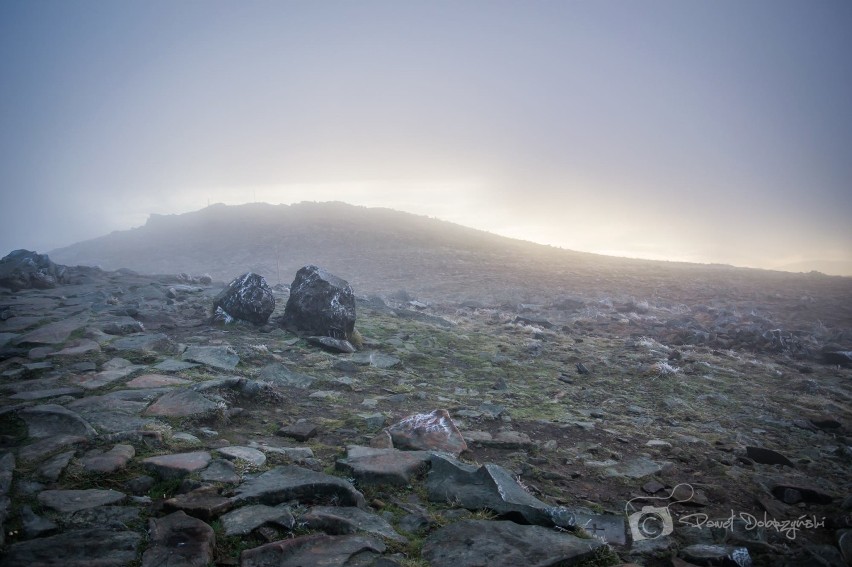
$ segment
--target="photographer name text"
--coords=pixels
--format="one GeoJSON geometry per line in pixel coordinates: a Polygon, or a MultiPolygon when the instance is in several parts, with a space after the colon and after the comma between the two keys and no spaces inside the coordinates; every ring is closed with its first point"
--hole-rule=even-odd
{"type": "Polygon", "coordinates": [[[762,520],[749,513],[742,512],[737,515],[732,509],[730,517],[711,519],[708,515],[701,513],[692,514],[680,517],[678,522],[697,528],[722,528],[731,531],[737,518],[745,522],[744,529],[749,530],[760,528],[774,529],[790,540],[794,540],[799,530],[808,530],[821,528],[825,526],[825,518],[819,519],[815,516],[804,515],[792,520],[778,520],[768,517],[765,512],[762,520]]]}

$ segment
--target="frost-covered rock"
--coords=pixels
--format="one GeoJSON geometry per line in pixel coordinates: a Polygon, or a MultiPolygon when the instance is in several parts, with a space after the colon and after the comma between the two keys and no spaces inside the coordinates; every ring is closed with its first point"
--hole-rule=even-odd
{"type": "Polygon", "coordinates": [[[307,335],[330,337],[340,339],[350,339],[354,330],[356,316],[354,292],[348,282],[313,265],[308,265],[298,271],[290,289],[290,294],[282,321],[282,326],[289,330],[307,335]]]}
{"type": "Polygon", "coordinates": [[[66,267],[52,262],[46,254],[40,254],[36,252],[20,249],[12,252],[0,260],[0,286],[9,288],[15,291],[32,288],[43,289],[52,288],[65,281],[66,267]]]}
{"type": "Polygon", "coordinates": [[[275,306],[275,300],[271,290],[263,277],[251,271],[234,279],[214,300],[213,307],[214,315],[228,322],[227,317],[249,321],[256,324],[265,324],[274,310],[275,306]],[[221,310],[226,317],[222,317],[221,310]]]}

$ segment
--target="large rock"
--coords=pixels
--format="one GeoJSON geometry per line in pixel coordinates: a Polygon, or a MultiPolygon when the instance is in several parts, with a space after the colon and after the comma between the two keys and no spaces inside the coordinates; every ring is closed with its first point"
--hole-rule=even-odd
{"type": "Polygon", "coordinates": [[[467,449],[466,443],[446,410],[439,409],[428,413],[412,415],[395,424],[388,428],[394,447],[399,449],[416,450],[434,450],[447,452],[457,456],[467,449]]]}
{"type": "Polygon", "coordinates": [[[528,567],[548,567],[558,565],[569,565],[593,558],[597,549],[605,544],[596,540],[579,538],[575,536],[539,526],[521,525],[508,521],[467,520],[445,526],[429,536],[424,542],[422,556],[433,567],[476,567],[484,565],[491,567],[515,567],[521,565],[528,567]]]}
{"type": "Polygon", "coordinates": [[[114,531],[107,529],[97,528],[93,529],[73,530],[49,537],[33,539],[13,544],[0,562],[3,567],[32,567],[36,565],[42,566],[73,567],[120,567],[132,564],[136,557],[136,549],[142,537],[140,533],[128,531],[114,531]]]}
{"type": "Polygon", "coordinates": [[[518,519],[524,523],[547,526],[576,527],[577,517],[565,508],[549,506],[524,490],[508,471],[495,464],[487,464],[477,467],[465,464],[448,457],[436,454],[431,457],[431,470],[427,479],[428,496],[430,501],[444,503],[451,502],[469,510],[490,510],[507,519],[518,519]]]}
{"type": "Polygon", "coordinates": [[[12,252],[0,260],[0,286],[9,288],[15,291],[32,288],[43,289],[54,288],[57,284],[64,283],[66,267],[52,262],[46,254],[41,254],[31,251],[20,249],[12,252]]]}
{"type": "Polygon", "coordinates": [[[243,551],[240,558],[240,567],[265,567],[273,565],[277,567],[304,567],[309,565],[327,567],[345,567],[355,565],[371,565],[378,556],[386,550],[386,546],[380,539],[359,535],[332,536],[315,534],[292,539],[286,539],[243,551]]]}
{"type": "Polygon", "coordinates": [[[347,457],[336,461],[336,469],[349,474],[360,484],[371,485],[377,485],[386,484],[400,486],[407,486],[414,477],[425,472],[429,466],[431,453],[427,451],[401,451],[392,448],[388,449],[356,446],[348,446],[347,451],[347,457]]]}
{"type": "Polygon", "coordinates": [[[276,467],[256,477],[245,482],[237,488],[233,498],[236,504],[255,503],[275,505],[292,500],[298,500],[306,503],[329,502],[342,505],[364,507],[365,503],[364,496],[348,482],[341,478],[313,471],[293,465],[276,467]]]}
{"type": "Polygon", "coordinates": [[[305,335],[324,336],[347,340],[351,338],[356,321],[355,299],[351,286],[345,281],[315,266],[310,265],[302,268],[298,271],[290,289],[290,294],[282,321],[282,326],[287,329],[305,335]]]}
{"type": "Polygon", "coordinates": [[[212,563],[216,546],[214,530],[207,524],[196,518],[189,516],[182,511],[178,511],[159,519],[150,519],[149,524],[150,545],[142,557],[142,567],[157,567],[161,566],[178,567],[205,567],[212,563]]]}
{"type": "Polygon", "coordinates": [[[263,277],[251,271],[234,279],[214,300],[213,304],[214,316],[219,309],[232,318],[248,321],[260,325],[265,324],[274,310],[275,306],[275,301],[272,291],[263,277]]]}

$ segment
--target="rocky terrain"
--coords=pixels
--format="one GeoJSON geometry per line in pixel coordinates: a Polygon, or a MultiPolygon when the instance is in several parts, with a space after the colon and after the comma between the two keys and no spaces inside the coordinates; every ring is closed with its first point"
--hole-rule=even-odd
{"type": "Polygon", "coordinates": [[[852,557],[852,480],[849,279],[679,265],[578,261],[572,272],[527,254],[524,266],[466,288],[460,281],[484,275],[489,262],[471,255],[472,272],[455,265],[405,287],[392,280],[361,288],[345,269],[330,270],[353,283],[357,312],[356,332],[344,333],[358,351],[349,354],[282,326],[290,285],[272,285],[274,308],[265,324],[211,318],[228,281],[251,266],[220,276],[161,276],[86,268],[64,268],[54,285],[0,290],[0,518],[4,527],[0,565],[329,565],[420,566],[599,565],[842,565],[852,557]]]}

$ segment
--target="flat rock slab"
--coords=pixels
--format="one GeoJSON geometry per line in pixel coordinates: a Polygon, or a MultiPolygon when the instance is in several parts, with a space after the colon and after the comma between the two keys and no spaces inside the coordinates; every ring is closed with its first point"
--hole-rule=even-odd
{"type": "Polygon", "coordinates": [[[218,448],[218,453],[230,460],[239,460],[244,461],[254,466],[259,467],[263,466],[266,462],[267,459],[265,454],[257,449],[240,446],[227,446],[229,447],[218,448]]]}
{"type": "Polygon", "coordinates": [[[277,435],[289,437],[298,441],[303,442],[309,440],[317,434],[318,428],[315,424],[305,421],[286,426],[277,431],[277,435]]]}
{"type": "Polygon", "coordinates": [[[124,336],[144,332],[144,326],[138,321],[128,316],[119,316],[121,317],[116,317],[102,324],[101,329],[105,334],[124,336]]]}
{"type": "Polygon", "coordinates": [[[36,462],[53,453],[65,447],[86,442],[88,438],[84,436],[76,435],[55,435],[41,440],[21,448],[18,453],[19,459],[24,462],[36,462]]]}
{"type": "Polygon", "coordinates": [[[181,511],[178,511],[159,519],[150,519],[149,524],[149,545],[142,557],[142,567],[206,567],[213,562],[215,549],[215,535],[213,530],[208,524],[181,511]]]}
{"type": "Polygon", "coordinates": [[[16,316],[0,322],[0,331],[6,333],[10,333],[22,331],[34,326],[45,319],[44,317],[36,316],[16,316]]]}
{"type": "Polygon", "coordinates": [[[218,409],[218,405],[201,394],[194,390],[188,389],[170,391],[162,396],[145,410],[144,414],[151,416],[176,417],[202,416],[210,414],[214,412],[218,409]]]}
{"type": "Polygon", "coordinates": [[[309,529],[316,529],[331,535],[344,535],[364,532],[401,542],[407,542],[407,539],[395,531],[391,525],[384,518],[356,507],[317,506],[310,509],[303,515],[299,517],[299,523],[305,523],[309,529]]]}
{"type": "Polygon", "coordinates": [[[539,526],[521,525],[507,521],[466,520],[443,527],[432,534],[424,542],[422,556],[433,567],[516,567],[522,565],[526,567],[551,567],[557,565],[567,565],[593,558],[597,549],[605,544],[595,540],[585,539],[539,526]]]}
{"type": "Polygon", "coordinates": [[[86,472],[104,473],[108,474],[124,468],[127,464],[135,455],[135,450],[132,445],[118,444],[106,452],[89,454],[79,459],[80,464],[86,472]]]}
{"type": "Polygon", "coordinates": [[[23,409],[18,412],[18,416],[27,424],[29,437],[44,438],[60,435],[77,435],[86,437],[95,436],[96,432],[92,426],[78,414],[61,406],[53,404],[46,404],[23,409]]]}
{"type": "Polygon", "coordinates": [[[182,360],[193,362],[197,362],[217,369],[229,371],[235,369],[240,360],[238,356],[231,347],[223,346],[190,346],[182,355],[182,360]]]}
{"type": "Polygon", "coordinates": [[[370,485],[377,485],[384,484],[402,486],[408,485],[414,477],[421,475],[428,469],[432,453],[427,451],[402,451],[395,449],[386,449],[357,446],[349,446],[347,450],[347,458],[336,461],[336,469],[350,474],[359,483],[370,485]]]}
{"type": "Polygon", "coordinates": [[[208,452],[201,451],[199,452],[194,452],[174,454],[151,457],[145,459],[141,462],[145,468],[157,474],[164,479],[181,478],[188,475],[205,468],[210,464],[211,456],[208,452]]]}
{"type": "Polygon", "coordinates": [[[82,316],[77,316],[44,325],[18,338],[15,342],[17,344],[40,344],[55,345],[64,343],[74,331],[82,328],[88,323],[89,317],[87,314],[82,316]]]}
{"type": "Polygon", "coordinates": [[[221,515],[231,509],[233,505],[231,500],[221,496],[213,490],[206,488],[202,488],[188,493],[179,495],[169,499],[164,502],[164,507],[169,510],[181,510],[189,515],[205,521],[210,521],[221,515]]]}
{"type": "Polygon", "coordinates": [[[166,359],[153,367],[153,369],[163,372],[177,372],[186,370],[200,366],[199,364],[183,361],[172,359],[166,359]]]}
{"type": "Polygon", "coordinates": [[[35,566],[80,567],[124,567],[131,564],[137,557],[137,549],[142,537],[140,533],[128,531],[116,531],[99,528],[67,531],[50,537],[33,539],[13,544],[0,564],[4,567],[31,567],[35,566]]]}
{"type": "Polygon", "coordinates": [[[209,466],[201,472],[200,476],[202,480],[211,482],[234,483],[240,482],[241,478],[237,472],[233,463],[224,459],[216,459],[211,462],[209,466]]]}
{"type": "Polygon", "coordinates": [[[220,519],[226,536],[241,535],[247,535],[256,529],[266,524],[273,524],[290,530],[295,524],[295,520],[289,508],[285,504],[273,507],[260,504],[244,506],[225,514],[220,519]]]}
{"type": "Polygon", "coordinates": [[[142,370],[146,366],[138,365],[134,365],[130,363],[122,364],[123,359],[113,359],[104,364],[102,371],[93,375],[87,374],[70,377],[69,382],[73,383],[88,390],[92,390],[109,385],[130,375],[137,371],[142,370]]]}
{"type": "Polygon", "coordinates": [[[317,380],[314,377],[293,371],[282,364],[278,363],[274,363],[266,366],[261,369],[258,377],[258,381],[267,382],[277,386],[294,387],[302,389],[309,388],[317,380]]]}
{"type": "Polygon", "coordinates": [[[364,496],[348,482],[341,478],[317,472],[294,465],[276,467],[256,477],[245,482],[236,489],[233,499],[237,504],[250,503],[258,503],[274,505],[292,500],[298,500],[307,503],[322,503],[334,501],[342,505],[364,507],[365,503],[364,496]]]}
{"type": "Polygon", "coordinates": [[[27,401],[53,398],[67,395],[77,397],[81,396],[85,392],[82,389],[74,387],[59,387],[47,389],[25,391],[19,392],[9,397],[9,399],[27,401]]]}
{"type": "Polygon", "coordinates": [[[173,347],[171,340],[165,334],[159,333],[141,334],[127,336],[113,341],[109,345],[112,349],[120,351],[129,351],[158,352],[163,353],[171,351],[173,347]]]}
{"type": "Polygon", "coordinates": [[[638,479],[657,474],[671,466],[671,462],[659,462],[643,457],[620,462],[615,465],[606,468],[607,474],[611,476],[628,478],[633,479],[638,479]]]}
{"type": "Polygon", "coordinates": [[[700,565],[725,565],[748,566],[752,565],[752,561],[747,548],[728,545],[716,545],[694,544],[686,547],[679,551],[680,556],[685,558],[689,562],[700,565]]]}
{"type": "Polygon", "coordinates": [[[126,494],[113,490],[91,489],[83,490],[46,490],[39,493],[37,499],[43,505],[64,514],[95,507],[119,503],[126,498],[126,494]]]}
{"type": "Polygon", "coordinates": [[[443,455],[432,455],[430,472],[427,479],[428,497],[430,501],[443,503],[452,502],[469,510],[491,510],[500,515],[520,516],[529,524],[548,526],[559,525],[564,527],[573,526],[577,520],[566,509],[549,506],[536,498],[522,488],[508,471],[497,465],[487,464],[477,467],[465,464],[443,455]]]}
{"type": "Polygon", "coordinates": [[[126,384],[127,388],[142,389],[175,386],[190,384],[191,380],[157,374],[144,374],[133,379],[126,384]]]}
{"type": "Polygon", "coordinates": [[[100,344],[89,339],[82,339],[72,346],[69,346],[58,351],[49,354],[49,356],[59,357],[72,356],[78,356],[93,353],[97,353],[101,351],[100,344]]]}
{"type": "Polygon", "coordinates": [[[265,567],[273,565],[277,567],[304,567],[309,565],[327,567],[346,567],[353,564],[369,565],[368,556],[372,554],[378,555],[384,553],[386,546],[381,540],[367,536],[355,535],[332,536],[318,534],[275,542],[241,552],[240,567],[265,567]]]}
{"type": "Polygon", "coordinates": [[[443,409],[438,409],[428,413],[412,415],[393,425],[388,428],[394,447],[399,449],[420,450],[434,450],[450,453],[457,456],[467,449],[467,445],[447,411],[443,409]]]}
{"type": "Polygon", "coordinates": [[[368,351],[353,354],[348,360],[353,363],[358,365],[369,366],[382,369],[387,369],[392,368],[401,364],[401,360],[399,358],[376,351],[368,351]]]}

